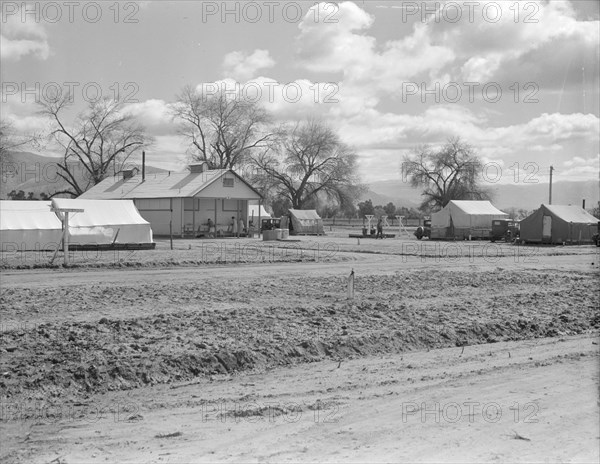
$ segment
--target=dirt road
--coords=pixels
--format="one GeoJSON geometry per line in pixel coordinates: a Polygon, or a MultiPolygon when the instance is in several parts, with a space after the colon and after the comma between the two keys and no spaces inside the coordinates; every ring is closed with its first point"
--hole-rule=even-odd
{"type": "Polygon", "coordinates": [[[339,363],[328,361],[258,373],[214,377],[186,385],[163,386],[92,397],[75,409],[62,409],[62,419],[56,420],[46,410],[35,420],[9,421],[2,424],[4,462],[57,463],[102,463],[275,462],[597,462],[599,458],[598,403],[598,337],[580,336],[467,347],[362,359],[339,363]]]}

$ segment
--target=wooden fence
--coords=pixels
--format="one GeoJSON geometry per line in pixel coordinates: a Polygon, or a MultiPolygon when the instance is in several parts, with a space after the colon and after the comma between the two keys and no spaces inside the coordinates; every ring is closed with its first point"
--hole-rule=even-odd
{"type": "MultiPolygon", "coordinates": [[[[350,219],[344,218],[323,218],[323,224],[327,227],[331,226],[348,227],[359,228],[366,227],[368,222],[366,220],[355,218],[350,219]]],[[[413,219],[403,218],[403,225],[407,227],[417,227],[423,225],[423,219],[413,219]]],[[[387,220],[390,227],[398,226],[398,220],[396,218],[387,220]]],[[[375,227],[377,223],[376,217],[371,222],[371,226],[375,227]]]]}

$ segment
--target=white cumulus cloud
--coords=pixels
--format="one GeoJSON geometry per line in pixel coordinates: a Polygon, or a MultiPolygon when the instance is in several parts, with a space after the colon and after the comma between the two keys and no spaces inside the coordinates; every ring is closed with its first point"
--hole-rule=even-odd
{"type": "Polygon", "coordinates": [[[48,58],[50,49],[47,39],[47,35],[42,25],[29,17],[22,18],[19,6],[14,2],[14,11],[8,8],[2,8],[2,15],[1,17],[2,27],[0,35],[0,58],[4,60],[18,60],[24,56],[31,55],[44,60],[48,58]]]}
{"type": "Polygon", "coordinates": [[[260,70],[275,66],[275,62],[271,57],[268,50],[256,49],[250,54],[240,51],[233,51],[224,56],[223,65],[225,76],[240,81],[245,81],[251,78],[256,77],[256,73],[260,70]]]}

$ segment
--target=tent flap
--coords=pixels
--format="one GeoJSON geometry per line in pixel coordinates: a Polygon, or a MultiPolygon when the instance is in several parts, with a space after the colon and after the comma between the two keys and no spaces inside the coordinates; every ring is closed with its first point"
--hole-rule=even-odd
{"type": "MultiPolygon", "coordinates": [[[[62,208],[83,209],[83,212],[70,213],[69,220],[70,243],[83,245],[94,244],[98,245],[115,243],[122,244],[136,244],[153,243],[153,238],[150,223],[141,217],[132,200],[97,200],[75,199],[53,199],[52,204],[55,211],[62,208]]],[[[56,212],[62,219],[63,213],[56,212]]]]}

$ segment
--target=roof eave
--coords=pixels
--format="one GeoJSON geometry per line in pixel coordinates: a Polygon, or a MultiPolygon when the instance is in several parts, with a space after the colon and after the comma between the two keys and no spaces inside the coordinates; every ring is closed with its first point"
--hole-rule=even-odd
{"type": "Polygon", "coordinates": [[[220,175],[214,177],[213,179],[199,187],[200,188],[191,195],[196,197],[200,192],[208,187],[218,180],[222,178],[226,173],[231,173],[237,177],[240,180],[250,189],[257,195],[259,200],[264,200],[264,198],[255,188],[239,175],[234,171],[230,169],[222,170],[220,175]]]}

